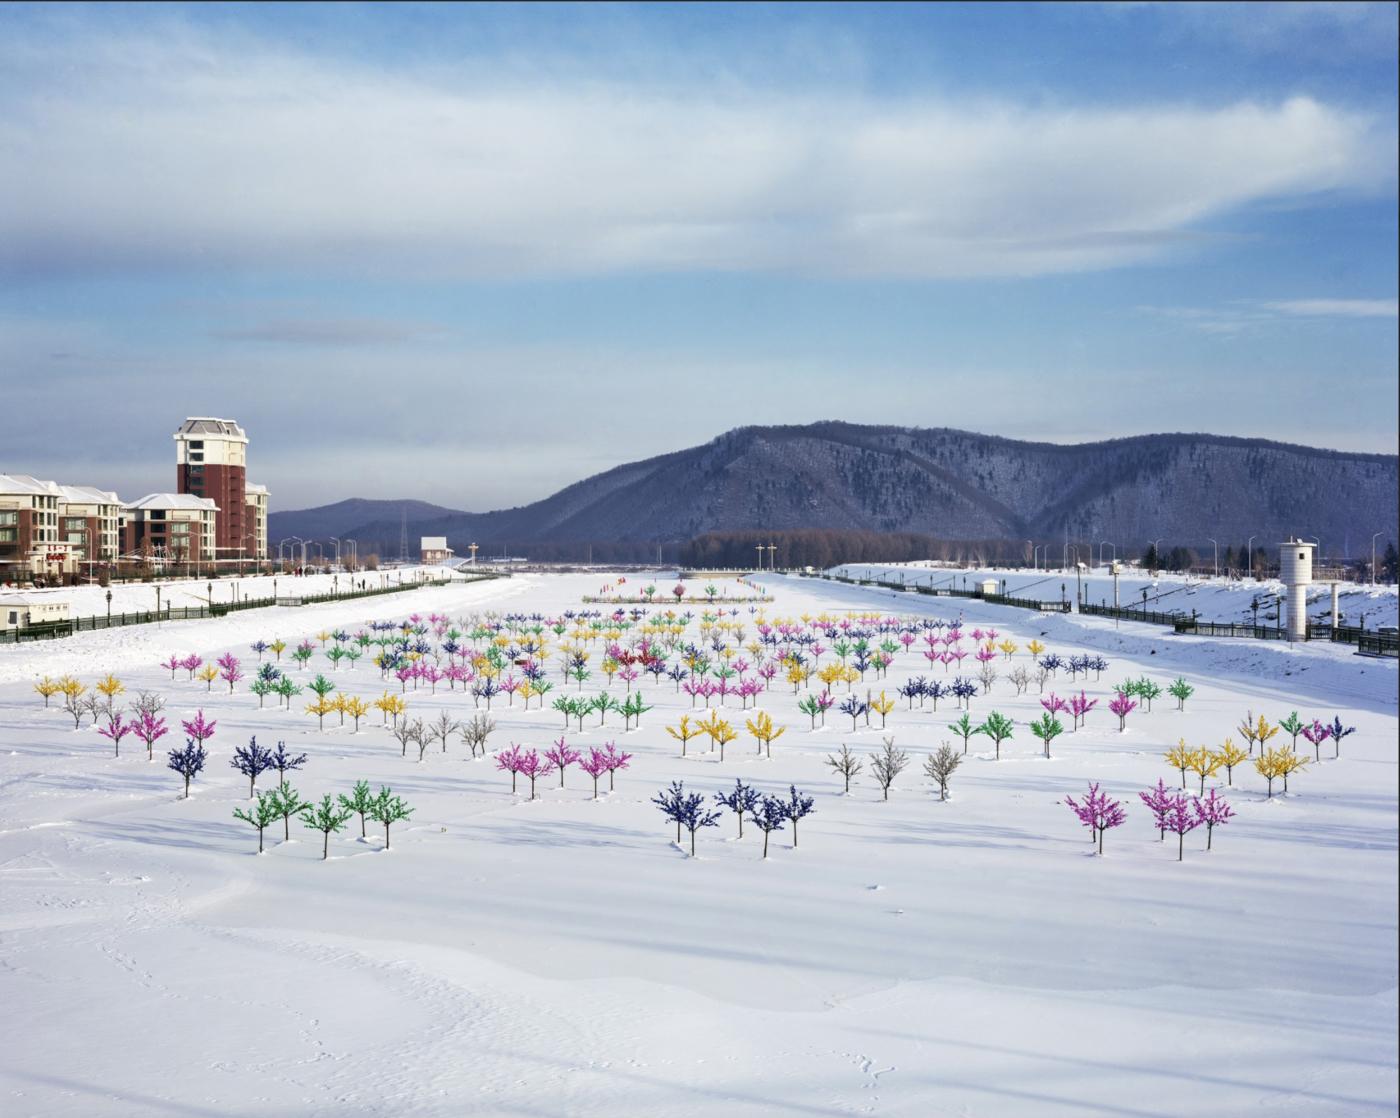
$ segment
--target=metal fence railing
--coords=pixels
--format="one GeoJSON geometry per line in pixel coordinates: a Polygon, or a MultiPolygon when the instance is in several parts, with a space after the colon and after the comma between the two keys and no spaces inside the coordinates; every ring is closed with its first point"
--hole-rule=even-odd
{"type": "MultiPolygon", "coordinates": [[[[1202,621],[1190,614],[1082,603],[1078,611],[1083,614],[1173,627],[1174,633],[1218,637],[1269,640],[1287,640],[1287,630],[1277,625],[1264,625],[1202,621]]],[[[953,588],[835,575],[819,575],[830,580],[853,585],[874,586],[894,590],[916,591],[924,595],[973,599],[1041,612],[1070,612],[1071,604],[1061,601],[1041,601],[953,588]]],[[[1334,626],[1324,623],[1310,623],[1307,634],[1308,640],[1323,640],[1357,645],[1358,651],[1373,655],[1400,656],[1400,639],[1394,633],[1382,633],[1353,626],[1334,626]]]]}
{"type": "Polygon", "coordinates": [[[241,599],[236,602],[190,607],[163,606],[160,610],[114,612],[109,615],[97,615],[44,623],[16,629],[0,630],[0,644],[59,638],[81,632],[136,625],[185,620],[221,617],[233,612],[279,605],[305,605],[347,601],[445,585],[454,581],[481,581],[505,576],[494,573],[481,572],[465,578],[429,580],[340,593],[313,594],[241,599]]]}

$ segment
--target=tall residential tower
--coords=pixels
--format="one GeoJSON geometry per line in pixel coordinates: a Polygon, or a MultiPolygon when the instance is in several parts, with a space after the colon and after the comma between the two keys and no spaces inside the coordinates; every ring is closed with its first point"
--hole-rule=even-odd
{"type": "Polygon", "coordinates": [[[266,522],[269,494],[265,487],[249,484],[246,477],[248,437],[236,421],[210,417],[194,417],[186,419],[174,436],[177,446],[177,492],[212,500],[217,509],[213,553],[220,561],[267,557],[266,522]]]}

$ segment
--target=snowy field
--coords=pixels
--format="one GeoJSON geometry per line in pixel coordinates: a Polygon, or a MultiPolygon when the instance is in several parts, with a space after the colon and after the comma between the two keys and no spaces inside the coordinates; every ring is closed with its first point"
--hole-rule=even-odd
{"type": "MultiPolygon", "coordinates": [[[[528,576],[333,604],[100,632],[0,650],[0,982],[8,1025],[0,1056],[0,1111],[7,1115],[445,1115],[567,1116],[1110,1115],[1394,1115],[1397,1092],[1397,664],[1354,656],[1347,647],[1178,638],[1158,629],[770,575],[766,620],[875,615],[994,629],[1019,646],[988,694],[970,700],[974,722],[997,709],[1017,724],[998,761],[986,737],[975,737],[943,803],[921,767],[957,715],[953,699],[910,711],[894,691],[913,674],[943,680],[946,670],[901,647],[885,679],[857,683],[898,699],[885,731],[913,757],[884,802],[868,768],[883,734],[831,709],[816,732],[780,673],[757,704],[787,730],[761,758],[732,694],[722,709],[739,733],[722,764],[702,736],[681,752],[667,732],[693,700],[645,674],[634,684],[653,708],[627,734],[617,713],[565,737],[582,750],[614,741],[634,759],[597,801],[582,771],[542,779],[537,800],[459,742],[406,756],[373,710],[357,732],[303,713],[310,693],[260,709],[247,683],[207,685],[157,666],[172,654],[233,655],[254,675],[253,641],[286,640],[279,665],[303,685],[319,672],[366,701],[401,688],[365,657],[333,671],[316,633],[388,619],[577,612],[599,576],[528,576]],[[1204,828],[1162,843],[1137,792],[1181,779],[1161,758],[1179,740],[1217,747],[1249,711],[1275,722],[1292,711],[1357,728],[1271,798],[1248,763],[1223,787],[1237,814],[1205,850],[1204,828]],[[310,755],[290,781],[308,797],[388,784],[414,808],[386,851],[373,823],[362,841],[357,818],[323,850],[320,833],[274,824],[258,857],[256,832],[231,814],[248,803],[248,782],[228,761],[250,736],[310,755]],[[816,799],[793,850],[791,827],[774,833],[768,859],[752,822],[738,840],[732,813],[698,834],[696,859],[649,800],[674,779],[709,796],[738,778],[774,794],[793,784],[816,799]],[[76,675],[89,689],[110,670],[127,690],[159,690],[175,733],[158,743],[155,764],[131,737],[114,759],[111,743],[32,690],[40,676],[76,675]],[[1035,683],[1021,696],[1006,678],[1035,638],[1057,655],[1101,654],[1109,669],[1072,685],[1062,671],[1044,690],[1100,699],[1083,729],[1057,737],[1047,760],[1026,725],[1043,712],[1035,683]],[[1063,801],[1092,780],[1125,803],[1127,822],[1107,834],[1102,858],[1063,801]],[[162,759],[197,709],[218,724],[190,800],[162,759]],[[1163,687],[1182,675],[1196,688],[1181,712],[1166,694],[1119,725],[1105,708],[1115,683],[1145,674],[1163,687]],[[849,796],[823,759],[845,742],[868,759],[849,796]],[[303,638],[317,650],[304,669],[288,659],[303,638]]],[[[580,692],[560,675],[559,637],[546,629],[549,694],[541,711],[496,696],[491,754],[513,742],[543,750],[562,730],[553,699],[580,692]]],[[[407,691],[408,716],[471,715],[472,699],[444,682],[407,691]]],[[[584,696],[603,687],[601,643],[593,643],[584,696]]],[[[740,606],[745,643],[755,639],[760,615],[740,606]]]]}
{"type": "MultiPolygon", "coordinates": [[[[1126,570],[1118,579],[1119,604],[1126,608],[1142,608],[1145,590],[1148,610],[1163,612],[1180,611],[1188,615],[1195,610],[1202,621],[1252,623],[1256,616],[1250,604],[1259,602],[1258,623],[1276,625],[1275,606],[1284,586],[1278,579],[1252,580],[1160,574],[1156,577],[1126,570]]],[[[1050,601],[1063,600],[1073,601],[1077,590],[1074,570],[956,570],[919,563],[899,564],[849,564],[832,568],[832,572],[854,577],[900,580],[901,576],[911,585],[941,585],[974,588],[981,579],[1005,580],[1007,595],[1050,601]]],[[[1397,587],[1343,584],[1338,603],[1345,625],[1363,623],[1369,629],[1397,623],[1397,587]]],[[[1114,579],[1109,570],[1098,566],[1083,575],[1086,600],[1095,605],[1113,605],[1114,579]]],[[[1308,592],[1309,617],[1316,622],[1331,622],[1331,587],[1319,583],[1308,592]]]]}

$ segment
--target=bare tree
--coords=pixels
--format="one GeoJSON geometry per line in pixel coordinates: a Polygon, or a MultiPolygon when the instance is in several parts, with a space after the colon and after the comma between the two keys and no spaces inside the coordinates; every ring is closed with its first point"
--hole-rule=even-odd
{"type": "Polygon", "coordinates": [[[1008,677],[1015,687],[1018,695],[1023,695],[1028,686],[1030,681],[1030,674],[1025,665],[1018,665],[1009,673],[1008,677]]]}
{"type": "Polygon", "coordinates": [[[944,741],[937,752],[925,759],[924,770],[927,776],[939,784],[941,800],[947,800],[947,784],[952,774],[961,762],[962,756],[944,741]]]}
{"type": "Polygon", "coordinates": [[[1035,678],[1038,686],[1039,692],[1043,694],[1045,684],[1052,674],[1050,670],[1039,663],[1037,663],[1035,678]]]}
{"type": "Polygon", "coordinates": [[[440,741],[442,753],[446,753],[446,745],[448,737],[460,730],[462,725],[458,720],[453,719],[446,710],[439,712],[437,719],[427,725],[425,731],[428,741],[440,741]]]}
{"type": "Polygon", "coordinates": [[[883,738],[883,746],[879,752],[872,754],[871,769],[874,776],[883,793],[883,799],[888,800],[889,791],[895,779],[908,766],[909,758],[907,752],[895,748],[893,736],[883,738]]]}
{"type": "Polygon", "coordinates": [[[166,701],[158,692],[141,690],[137,692],[137,697],[128,705],[133,713],[139,716],[143,714],[149,714],[153,717],[165,708],[166,701]]]}
{"type": "Polygon", "coordinates": [[[402,749],[402,755],[406,756],[407,747],[410,742],[416,743],[421,735],[422,719],[410,720],[405,716],[398,720],[391,731],[396,740],[400,741],[402,749]]]}
{"type": "Polygon", "coordinates": [[[984,695],[989,694],[993,684],[998,677],[998,673],[990,661],[982,664],[979,673],[979,680],[981,684],[984,695]]]}
{"type": "Polygon", "coordinates": [[[863,763],[850,749],[848,745],[843,744],[839,753],[830,755],[824,759],[824,763],[845,779],[845,793],[849,795],[851,780],[863,770],[863,763]]]}
{"type": "Polygon", "coordinates": [[[75,719],[75,730],[80,728],[82,718],[87,709],[86,699],[72,691],[65,692],[64,710],[75,719]]]}
{"type": "Polygon", "coordinates": [[[460,731],[463,742],[469,746],[473,759],[477,756],[479,748],[481,756],[485,757],[487,749],[487,737],[496,729],[496,722],[487,714],[477,713],[460,725],[460,731]]]}
{"type": "Polygon", "coordinates": [[[108,696],[102,696],[95,693],[88,695],[82,702],[84,710],[90,715],[95,726],[98,719],[104,717],[110,722],[113,709],[113,699],[108,696]]]}

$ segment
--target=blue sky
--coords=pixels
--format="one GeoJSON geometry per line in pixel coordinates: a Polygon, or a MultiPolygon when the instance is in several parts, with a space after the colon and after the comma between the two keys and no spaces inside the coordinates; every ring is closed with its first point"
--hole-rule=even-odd
{"type": "Polygon", "coordinates": [[[964,428],[1022,438],[1077,441],[1153,431],[1203,430],[1394,454],[1397,448],[1396,6],[1083,4],[962,6],[84,6],[0,5],[0,379],[6,424],[0,468],[141,493],[173,484],[172,430],[187,413],[234,416],[249,430],[251,470],[284,509],[352,496],[419,497],[471,510],[525,503],[612,464],[695,444],[734,426],[826,419],[964,428]]]}

